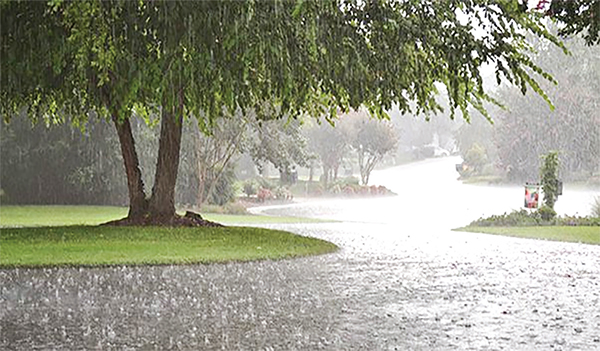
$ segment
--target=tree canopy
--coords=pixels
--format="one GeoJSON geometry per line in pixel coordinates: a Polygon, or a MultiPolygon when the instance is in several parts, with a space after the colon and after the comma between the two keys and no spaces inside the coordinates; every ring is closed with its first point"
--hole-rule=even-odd
{"type": "Polygon", "coordinates": [[[587,45],[596,45],[600,44],[600,0],[572,0],[568,1],[560,0],[551,0],[538,1],[538,7],[543,9],[548,2],[551,2],[547,10],[547,14],[562,23],[563,25],[559,31],[559,35],[564,36],[569,36],[581,33],[587,45]]]}
{"type": "Polygon", "coordinates": [[[517,1],[472,1],[450,2],[426,1],[327,1],[323,2],[301,1],[176,1],[136,2],[115,0],[84,2],[2,2],[2,55],[3,59],[2,104],[4,118],[10,118],[10,111],[26,102],[29,108],[40,107],[36,116],[63,118],[66,111],[78,117],[85,117],[90,107],[108,113],[117,106],[126,111],[134,107],[154,108],[178,105],[176,91],[184,89],[181,99],[186,112],[209,122],[220,116],[223,108],[252,108],[265,101],[275,100],[281,108],[281,113],[309,111],[316,107],[337,110],[358,109],[363,103],[379,114],[395,103],[405,111],[413,107],[420,111],[435,110],[438,106],[433,98],[438,91],[433,83],[443,83],[447,88],[452,108],[464,108],[485,99],[479,69],[484,62],[494,64],[498,75],[520,86],[537,88],[532,72],[541,73],[540,69],[528,59],[524,34],[529,31],[557,42],[538,22],[535,13],[529,12],[517,1]],[[483,35],[473,29],[483,25],[490,26],[483,35]],[[102,101],[108,92],[114,101],[102,101]]]}
{"type": "Polygon", "coordinates": [[[471,0],[467,1],[302,1],[93,1],[85,2],[53,0],[46,2],[1,2],[1,43],[0,112],[5,121],[25,107],[32,119],[85,121],[93,110],[97,115],[114,121],[121,145],[130,195],[130,217],[170,218],[174,216],[173,196],[180,149],[183,118],[194,116],[206,132],[225,110],[254,110],[264,118],[295,116],[304,113],[315,116],[325,113],[332,119],[339,112],[366,106],[373,115],[381,117],[395,104],[401,111],[432,112],[441,110],[435,99],[441,85],[447,93],[452,117],[458,110],[468,119],[468,108],[473,107],[485,114],[482,102],[492,100],[484,90],[480,69],[485,63],[494,67],[498,81],[509,81],[525,92],[529,87],[546,98],[538,83],[539,78],[553,80],[531,60],[526,33],[545,38],[560,46],[560,42],[541,25],[542,13],[528,10],[522,1],[471,0]],[[144,115],[151,111],[161,114],[161,134],[154,184],[150,198],[146,197],[128,119],[135,112],[144,115]],[[266,101],[275,107],[275,117],[261,111],[266,101]]]}

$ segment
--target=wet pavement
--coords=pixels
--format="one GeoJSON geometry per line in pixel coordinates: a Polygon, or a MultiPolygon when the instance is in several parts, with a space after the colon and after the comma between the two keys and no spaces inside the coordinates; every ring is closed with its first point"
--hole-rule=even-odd
{"type": "MultiPolygon", "coordinates": [[[[183,266],[0,270],[0,350],[165,350],[567,350],[600,350],[600,246],[530,240],[470,233],[451,232],[450,228],[463,224],[466,217],[509,205],[505,203],[478,204],[454,179],[429,184],[423,195],[397,187],[398,197],[364,200],[315,202],[262,210],[337,218],[343,221],[334,223],[288,224],[269,226],[332,241],[342,248],[337,253],[293,260],[183,266]],[[460,205],[456,200],[457,194],[466,194],[460,205]]],[[[475,198],[493,196],[483,188],[472,188],[475,198]]],[[[449,161],[421,164],[445,169],[449,161]]],[[[398,170],[407,175],[420,171],[418,167],[398,170]]],[[[378,175],[396,177],[393,170],[378,175]]],[[[509,193],[501,188],[497,194],[509,193]]]]}

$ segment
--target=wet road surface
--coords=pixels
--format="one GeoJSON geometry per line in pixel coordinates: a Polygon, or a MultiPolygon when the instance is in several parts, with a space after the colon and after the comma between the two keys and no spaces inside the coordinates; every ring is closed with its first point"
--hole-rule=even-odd
{"type": "MultiPolygon", "coordinates": [[[[453,183],[441,181],[439,186],[446,189],[448,196],[442,196],[433,204],[407,192],[394,198],[301,204],[273,210],[287,213],[328,215],[344,221],[335,223],[291,224],[270,226],[325,239],[337,244],[342,249],[334,254],[292,260],[186,266],[120,267],[97,269],[28,269],[0,270],[0,350],[154,350],[571,350],[600,350],[600,246],[518,239],[470,233],[451,232],[449,228],[463,224],[466,216],[490,209],[483,204],[467,211],[461,204],[449,208],[453,183]]],[[[465,207],[476,203],[466,195],[465,207]]],[[[426,199],[436,194],[426,192],[426,199]]],[[[479,198],[481,190],[473,191],[479,198]]]]}

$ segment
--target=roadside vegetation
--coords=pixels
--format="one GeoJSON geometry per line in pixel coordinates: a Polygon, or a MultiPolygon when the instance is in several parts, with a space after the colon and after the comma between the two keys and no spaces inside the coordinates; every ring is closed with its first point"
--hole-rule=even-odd
{"type": "MultiPolygon", "coordinates": [[[[162,227],[130,227],[98,226],[102,223],[124,217],[127,213],[127,208],[102,206],[1,206],[0,211],[0,267],[90,266],[164,264],[188,264],[289,258],[328,253],[338,249],[334,244],[321,240],[270,229],[234,226],[217,228],[207,227],[182,228],[162,227]]],[[[222,223],[252,225],[273,223],[313,222],[318,220],[287,217],[248,215],[207,214],[202,216],[207,220],[222,223]]]]}
{"type": "Polygon", "coordinates": [[[499,215],[495,215],[485,218],[481,218],[472,222],[468,226],[455,229],[457,231],[461,231],[501,235],[517,237],[541,239],[558,241],[575,242],[590,244],[600,244],[600,213],[596,210],[600,209],[600,199],[597,198],[595,203],[592,208],[592,215],[587,217],[575,216],[556,216],[548,218],[549,207],[543,207],[536,211],[530,212],[525,209],[499,215]]]}
{"type": "Polygon", "coordinates": [[[479,219],[474,221],[466,227],[456,230],[522,237],[596,244],[600,244],[600,198],[596,198],[591,209],[591,215],[586,217],[576,216],[557,216],[554,206],[562,192],[562,183],[559,179],[559,152],[551,151],[540,156],[541,162],[539,173],[539,183],[526,187],[524,203],[525,209],[479,219]],[[543,194],[543,205],[538,208],[539,203],[540,187],[543,194]]]}
{"type": "MultiPolygon", "coordinates": [[[[525,209],[499,215],[495,215],[485,218],[478,219],[470,223],[468,227],[508,227],[555,226],[569,226],[573,227],[582,226],[591,226],[600,227],[600,217],[588,216],[584,217],[580,216],[557,216],[547,219],[548,215],[546,213],[548,209],[543,207],[536,211],[530,212],[525,209]]],[[[600,236],[600,228],[597,229],[600,236]]]]}

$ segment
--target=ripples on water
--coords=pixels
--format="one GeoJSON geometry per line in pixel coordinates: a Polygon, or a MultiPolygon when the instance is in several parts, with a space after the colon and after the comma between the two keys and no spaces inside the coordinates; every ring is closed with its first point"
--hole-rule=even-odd
{"type": "MultiPolygon", "coordinates": [[[[293,260],[187,266],[121,267],[98,269],[30,269],[0,270],[0,349],[15,350],[46,349],[66,350],[81,349],[291,350],[342,349],[387,350],[532,350],[600,350],[600,246],[519,239],[448,231],[481,215],[508,211],[520,205],[522,189],[463,186],[454,179],[452,158],[413,165],[374,174],[374,182],[389,184],[400,196],[391,198],[301,204],[277,210],[287,214],[318,215],[347,221],[338,223],[276,225],[272,227],[327,239],[339,245],[342,249],[334,254],[293,260]]],[[[583,192],[559,198],[559,202],[576,204],[568,210],[584,211],[582,200],[590,195],[583,192]]]]}

